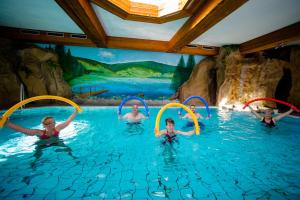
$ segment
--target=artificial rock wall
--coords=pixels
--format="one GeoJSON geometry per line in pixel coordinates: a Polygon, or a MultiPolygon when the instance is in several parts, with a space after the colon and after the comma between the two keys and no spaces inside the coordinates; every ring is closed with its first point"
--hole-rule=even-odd
{"type": "Polygon", "coordinates": [[[13,43],[9,40],[4,39],[0,39],[0,76],[1,80],[0,91],[0,108],[6,108],[20,101],[20,87],[21,83],[24,85],[26,97],[27,98],[40,95],[55,95],[70,98],[71,96],[71,90],[68,84],[63,80],[61,67],[59,65],[57,55],[49,51],[32,46],[18,46],[18,44],[13,43]]]}
{"type": "MultiPolygon", "coordinates": [[[[226,105],[241,105],[254,98],[263,97],[268,97],[275,98],[290,102],[300,108],[300,46],[296,47],[292,47],[288,49],[288,55],[286,59],[276,58],[264,55],[264,53],[244,56],[237,50],[233,50],[229,48],[221,48],[219,55],[214,58],[207,58],[201,61],[194,69],[189,80],[180,87],[177,94],[177,98],[181,101],[192,95],[199,95],[206,99],[210,105],[217,105],[221,106],[226,105]],[[286,72],[289,72],[290,76],[286,76],[286,72]],[[291,83],[291,87],[289,86],[289,82],[291,83]],[[282,80],[284,76],[285,81],[282,80]]],[[[272,102],[259,102],[263,106],[276,107],[276,104],[272,102]]]]}

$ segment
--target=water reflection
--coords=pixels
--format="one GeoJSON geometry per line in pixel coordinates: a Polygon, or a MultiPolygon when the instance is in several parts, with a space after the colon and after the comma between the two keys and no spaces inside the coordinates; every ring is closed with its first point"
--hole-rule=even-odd
{"type": "Polygon", "coordinates": [[[126,127],[124,131],[123,132],[124,135],[126,136],[141,135],[144,133],[145,129],[144,130],[144,126],[141,122],[135,123],[131,123],[127,122],[126,125],[126,127]]]}
{"type": "MultiPolygon", "coordinates": [[[[55,152],[65,152],[71,157],[74,159],[79,159],[72,154],[72,149],[64,143],[64,140],[56,137],[53,137],[48,139],[38,140],[35,144],[35,150],[33,155],[35,158],[35,159],[31,164],[31,166],[34,170],[36,167],[36,165],[39,160],[43,154],[44,149],[50,147],[57,147],[55,150],[55,152]]],[[[79,161],[80,160],[76,160],[77,165],[79,161]]]]}
{"type": "Polygon", "coordinates": [[[165,167],[170,168],[174,167],[178,165],[177,158],[178,154],[178,150],[177,150],[179,142],[177,140],[171,143],[169,142],[165,142],[164,139],[161,143],[162,149],[162,153],[163,159],[165,166],[165,167]]]}

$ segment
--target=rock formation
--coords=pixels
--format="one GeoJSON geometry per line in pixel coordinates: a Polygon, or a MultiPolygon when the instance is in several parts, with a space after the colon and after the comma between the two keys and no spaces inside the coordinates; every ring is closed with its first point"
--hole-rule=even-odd
{"type": "MultiPolygon", "coordinates": [[[[217,105],[231,104],[245,104],[248,100],[259,97],[275,97],[275,93],[277,85],[279,81],[283,75],[283,67],[289,67],[289,63],[280,60],[272,59],[267,59],[260,55],[257,55],[251,58],[244,58],[238,51],[234,51],[228,55],[225,59],[226,70],[225,71],[225,77],[224,81],[220,87],[218,95],[217,105]]],[[[265,106],[276,107],[275,103],[267,101],[265,106]]]]}
{"type": "Polygon", "coordinates": [[[0,106],[1,108],[6,107],[18,102],[20,98],[20,93],[19,95],[20,87],[20,81],[15,72],[15,69],[17,65],[17,61],[16,52],[12,46],[11,42],[8,40],[0,40],[0,77],[1,81],[0,88],[0,106]]]}
{"type": "Polygon", "coordinates": [[[20,101],[20,84],[23,83],[25,90],[26,98],[41,95],[55,95],[70,98],[72,93],[68,84],[63,80],[61,67],[59,66],[57,56],[55,53],[33,46],[24,48],[20,48],[13,45],[10,41],[1,38],[0,55],[0,75],[1,79],[0,94],[0,107],[8,107],[20,101]]]}
{"type": "MultiPolygon", "coordinates": [[[[214,69],[215,64],[214,60],[210,58],[206,58],[196,66],[194,68],[188,81],[185,82],[179,89],[179,99],[182,103],[182,101],[190,96],[197,95],[195,96],[200,96],[207,100],[208,104],[214,104],[215,102],[215,97],[210,95],[211,88],[209,87],[213,84],[214,80],[210,77],[210,75],[214,69]]],[[[197,104],[198,100],[192,100],[189,102],[196,104],[197,104]]]]}
{"type": "Polygon", "coordinates": [[[300,108],[300,47],[296,47],[292,48],[290,56],[290,67],[292,78],[292,87],[290,91],[290,95],[288,99],[289,103],[290,102],[299,108],[300,108]]]}
{"type": "MultiPolygon", "coordinates": [[[[273,56],[265,56],[263,52],[259,54],[247,55],[241,55],[238,49],[222,48],[221,47],[219,55],[212,59],[204,59],[194,68],[189,80],[184,83],[179,89],[176,97],[182,101],[189,96],[194,95],[199,95],[206,99],[212,105],[216,105],[220,106],[227,105],[242,105],[251,99],[261,97],[267,97],[276,98],[276,94],[281,100],[288,101],[300,108],[300,47],[293,47],[286,53],[283,55],[288,55],[288,59],[277,58],[273,56]],[[291,72],[291,89],[289,86],[283,79],[285,75],[285,72],[291,72]],[[217,98],[216,102],[212,97],[214,93],[217,98]],[[281,93],[286,93],[286,95],[278,95],[281,93]],[[212,85],[216,85],[216,87],[212,87],[212,85]]],[[[276,103],[269,102],[259,102],[258,104],[262,106],[276,107],[276,103]]]]}

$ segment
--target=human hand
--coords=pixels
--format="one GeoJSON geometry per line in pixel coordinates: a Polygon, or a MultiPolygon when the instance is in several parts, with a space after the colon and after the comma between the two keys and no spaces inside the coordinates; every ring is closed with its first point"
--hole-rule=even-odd
{"type": "Polygon", "coordinates": [[[300,112],[300,109],[299,109],[295,106],[290,107],[295,111],[298,112],[300,112]]]}
{"type": "Polygon", "coordinates": [[[160,132],[156,127],[154,130],[155,135],[158,137],[160,137],[161,133],[160,132]]]}
{"type": "Polygon", "coordinates": [[[4,118],[6,117],[0,116],[0,121],[5,120],[3,124],[3,125],[7,125],[8,121],[9,120],[4,118]]]}
{"type": "Polygon", "coordinates": [[[189,133],[187,134],[192,135],[196,133],[194,132],[196,131],[192,130],[187,132],[189,133]]]}

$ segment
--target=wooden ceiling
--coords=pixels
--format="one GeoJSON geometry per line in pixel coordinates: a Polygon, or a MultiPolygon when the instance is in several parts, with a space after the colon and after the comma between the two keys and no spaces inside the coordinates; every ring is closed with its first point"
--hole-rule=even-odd
{"type": "MultiPolygon", "coordinates": [[[[53,43],[69,45],[87,46],[91,46],[109,48],[132,49],[151,51],[172,52],[199,55],[217,55],[219,48],[200,45],[190,45],[191,42],[248,1],[246,0],[188,0],[182,10],[174,13],[159,17],[155,17],[156,14],[142,15],[138,15],[140,5],[142,10],[146,8],[141,4],[135,3],[135,9],[133,10],[123,5],[123,8],[118,7],[116,2],[121,2],[114,0],[55,0],[56,2],[85,33],[84,35],[70,33],[35,30],[25,30],[16,28],[0,27],[1,32],[0,35],[6,37],[18,40],[48,43],[53,43]],[[160,24],[188,16],[190,17],[169,41],[150,40],[118,37],[112,37],[107,34],[93,8],[92,3],[124,19],[129,20],[160,24]]],[[[297,23],[244,43],[240,45],[241,52],[245,54],[275,47],[281,44],[300,39],[300,25],[297,23]]],[[[154,11],[150,9],[150,12],[154,11]]]]}
{"type": "Polygon", "coordinates": [[[276,47],[283,46],[289,43],[289,42],[296,41],[300,39],[300,22],[293,24],[276,31],[267,34],[254,39],[241,44],[240,46],[240,50],[242,54],[252,53],[276,47]]]}
{"type": "Polygon", "coordinates": [[[181,10],[178,10],[177,12],[166,14],[168,15],[159,16],[157,7],[158,6],[128,1],[130,0],[92,0],[93,3],[104,9],[125,20],[137,21],[151,23],[155,23],[160,24],[176,20],[182,18],[191,16],[195,13],[197,9],[205,3],[205,0],[188,0],[181,10]]]}

